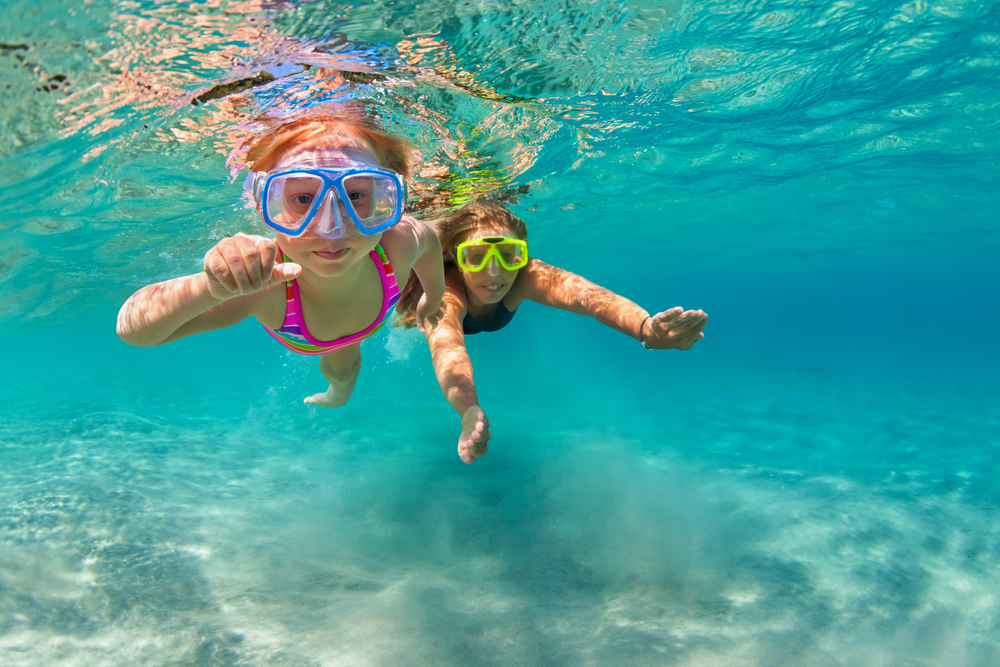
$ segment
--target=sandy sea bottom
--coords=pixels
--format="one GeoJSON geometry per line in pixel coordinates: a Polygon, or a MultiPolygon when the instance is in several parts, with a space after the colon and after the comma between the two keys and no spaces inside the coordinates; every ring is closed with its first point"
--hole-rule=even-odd
{"type": "Polygon", "coordinates": [[[848,370],[804,364],[768,374],[735,370],[706,347],[701,356],[650,357],[636,345],[615,349],[621,364],[566,364],[566,359],[594,359],[588,347],[617,341],[593,329],[566,341],[557,354],[541,342],[521,348],[531,373],[512,394],[512,366],[480,341],[470,342],[496,435],[488,457],[467,468],[454,455],[457,420],[439,395],[418,337],[397,332],[365,346],[366,367],[351,405],[335,413],[300,406],[301,395],[323,388],[311,362],[274,350],[253,326],[149,351],[125,348],[105,330],[78,337],[78,349],[47,358],[28,352],[14,360],[2,397],[8,408],[0,429],[0,664],[11,665],[994,665],[1000,663],[998,428],[995,388],[887,375],[860,377],[848,370]],[[634,368],[652,362],[661,370],[637,376],[634,368]]]}

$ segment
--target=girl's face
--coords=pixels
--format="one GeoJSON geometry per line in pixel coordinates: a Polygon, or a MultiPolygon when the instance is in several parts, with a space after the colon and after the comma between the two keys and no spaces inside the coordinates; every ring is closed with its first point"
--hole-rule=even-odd
{"type": "MultiPolygon", "coordinates": [[[[466,287],[466,292],[468,297],[484,304],[490,304],[499,303],[511,289],[520,270],[507,270],[498,263],[495,257],[491,257],[486,267],[477,272],[471,272],[463,269],[459,269],[466,287]]],[[[514,238],[513,232],[502,226],[492,224],[478,228],[458,242],[499,236],[514,238]]]]}
{"type": "MultiPolygon", "coordinates": [[[[276,232],[277,241],[282,250],[294,261],[302,265],[304,269],[327,278],[343,275],[358,261],[368,256],[381,239],[381,234],[365,235],[360,232],[347,214],[341,214],[343,233],[339,238],[329,239],[316,234],[313,222],[308,226],[302,235],[295,237],[276,232]]],[[[344,150],[363,153],[369,158],[372,165],[379,164],[365,140],[350,134],[333,132],[329,135],[299,145],[284,155],[272,171],[278,171],[296,166],[319,167],[344,165],[344,150]]]]}

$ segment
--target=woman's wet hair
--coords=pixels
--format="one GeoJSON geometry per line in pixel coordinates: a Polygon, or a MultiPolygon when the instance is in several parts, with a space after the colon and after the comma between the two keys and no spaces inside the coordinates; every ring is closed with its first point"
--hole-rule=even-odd
{"type": "Polygon", "coordinates": [[[411,145],[406,139],[384,133],[371,122],[359,117],[324,113],[314,113],[276,124],[251,141],[246,157],[246,164],[253,171],[271,171],[285,154],[303,143],[321,138],[333,140],[337,135],[359,137],[367,143],[379,165],[397,172],[406,180],[410,174],[411,145]]]}
{"type": "MultiPolygon", "coordinates": [[[[495,202],[484,200],[476,200],[442,218],[425,222],[436,230],[441,243],[445,272],[457,267],[456,252],[457,246],[478,230],[484,228],[504,228],[511,237],[528,241],[527,224],[503,206],[495,202]]],[[[416,307],[424,291],[412,270],[396,308],[397,315],[394,325],[410,328],[416,326],[415,317],[416,307]]]]}

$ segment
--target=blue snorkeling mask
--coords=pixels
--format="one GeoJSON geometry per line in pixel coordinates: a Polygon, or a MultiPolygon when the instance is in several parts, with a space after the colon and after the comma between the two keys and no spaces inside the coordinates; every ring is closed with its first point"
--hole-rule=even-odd
{"type": "Polygon", "coordinates": [[[351,221],[361,234],[370,235],[379,233],[399,222],[406,196],[406,184],[397,172],[366,163],[364,154],[353,151],[340,151],[345,157],[338,159],[306,160],[272,173],[260,172],[250,173],[243,186],[260,206],[264,223],[270,228],[290,236],[300,236],[310,227],[318,236],[333,239],[343,236],[346,222],[351,221]]]}

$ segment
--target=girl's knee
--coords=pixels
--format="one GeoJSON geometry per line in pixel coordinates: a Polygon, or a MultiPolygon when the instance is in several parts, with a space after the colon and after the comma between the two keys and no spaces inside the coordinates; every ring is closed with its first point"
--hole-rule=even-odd
{"type": "Polygon", "coordinates": [[[327,361],[324,357],[321,369],[325,377],[332,383],[343,383],[351,380],[355,378],[359,372],[362,364],[361,356],[358,354],[349,359],[340,359],[327,361]]]}

